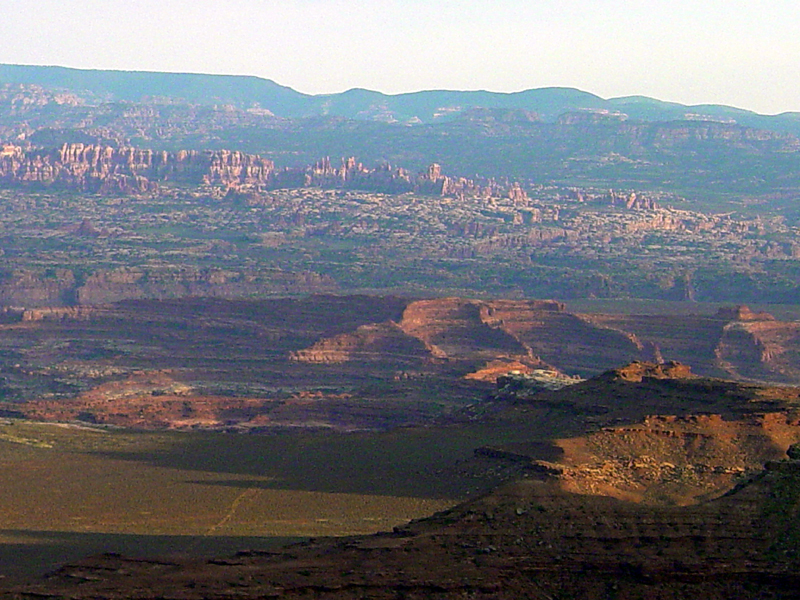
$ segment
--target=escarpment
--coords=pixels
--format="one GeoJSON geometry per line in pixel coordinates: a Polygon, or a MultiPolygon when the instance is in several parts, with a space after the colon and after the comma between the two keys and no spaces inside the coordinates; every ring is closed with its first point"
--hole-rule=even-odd
{"type": "MultiPolygon", "coordinates": [[[[482,301],[454,298],[410,301],[398,320],[359,328],[354,332],[319,341],[312,347],[292,355],[295,360],[303,362],[335,362],[385,360],[396,355],[398,362],[427,362],[462,363],[465,369],[475,369],[498,358],[504,358],[538,366],[544,364],[533,354],[528,346],[506,329],[495,315],[495,306],[505,306],[506,301],[482,301]]],[[[520,319],[529,318],[535,313],[563,310],[564,306],[556,302],[538,301],[514,301],[521,312],[520,319]]]]}
{"type": "Polygon", "coordinates": [[[263,268],[228,270],[209,268],[166,266],[145,266],[113,269],[98,269],[83,275],[81,281],[72,270],[64,268],[49,271],[15,270],[0,272],[0,305],[28,308],[43,308],[105,304],[130,299],[157,299],[203,297],[236,298],[282,296],[297,294],[333,292],[339,287],[330,277],[311,272],[294,272],[263,268]]]}
{"type": "Polygon", "coordinates": [[[338,167],[327,157],[307,166],[277,168],[273,161],[258,155],[232,150],[181,150],[173,152],[132,147],[77,143],[66,143],[56,149],[30,148],[10,144],[0,145],[0,184],[7,186],[31,186],[60,188],[104,195],[119,194],[157,194],[163,186],[218,186],[233,194],[240,193],[249,202],[258,203],[260,199],[247,196],[254,190],[313,187],[350,189],[397,194],[412,192],[425,195],[462,197],[466,195],[477,197],[507,196],[524,205],[529,199],[519,183],[478,182],[462,177],[451,177],[444,174],[437,163],[418,173],[383,163],[371,169],[352,157],[342,159],[338,167]]]}
{"type": "Polygon", "coordinates": [[[29,307],[64,306],[74,302],[77,283],[73,271],[69,269],[56,269],[51,272],[44,273],[21,269],[0,271],[0,305],[8,306],[29,307]]]}
{"type": "Polygon", "coordinates": [[[219,184],[229,186],[260,184],[267,183],[275,170],[274,162],[258,156],[235,151],[185,151],[171,152],[125,147],[118,148],[76,143],[66,144],[55,150],[26,150],[7,144],[0,155],[0,180],[6,184],[38,184],[48,186],[58,186],[93,193],[144,193],[157,191],[161,182],[192,184],[219,184]]]}
{"type": "Polygon", "coordinates": [[[479,302],[456,299],[418,300],[407,307],[399,324],[403,331],[422,340],[431,350],[432,354],[443,356],[463,356],[485,352],[525,355],[529,352],[518,340],[501,329],[493,326],[486,321],[485,310],[486,306],[479,302]]]}
{"type": "Polygon", "coordinates": [[[320,340],[310,347],[292,355],[293,360],[312,363],[342,363],[354,361],[385,361],[394,354],[400,362],[457,361],[476,369],[499,359],[525,367],[554,367],[568,374],[594,375],[607,368],[633,361],[653,361],[657,363],[674,360],[690,365],[701,375],[786,383],[800,381],[800,365],[795,350],[800,344],[800,330],[796,323],[779,321],[764,313],[754,313],[745,307],[729,308],[711,316],[573,314],[563,304],[554,301],[480,300],[444,298],[408,302],[401,317],[393,321],[372,325],[328,339],[320,340]]]}
{"type": "Polygon", "coordinates": [[[720,362],[731,374],[758,380],[778,379],[787,382],[795,381],[800,374],[794,355],[800,341],[800,324],[793,322],[781,322],[773,319],[756,321],[733,321],[726,325],[716,349],[716,355],[720,362]]]}
{"type": "MultiPolygon", "coordinates": [[[[309,339],[307,346],[291,349],[292,362],[315,364],[378,364],[387,369],[434,364],[449,365],[464,373],[504,374],[503,369],[553,368],[569,375],[592,376],[620,364],[636,361],[689,363],[699,375],[781,383],[800,383],[800,326],[795,322],[723,312],[713,315],[636,315],[574,314],[559,302],[532,300],[480,300],[449,298],[419,300],[377,297],[374,302],[393,307],[379,319],[340,324],[331,334],[309,339]],[[746,320],[728,320],[739,315],[746,320]]],[[[199,298],[279,298],[292,295],[334,293],[339,288],[331,278],[311,272],[295,272],[272,269],[221,269],[157,266],[99,270],[77,276],[70,268],[45,271],[11,270],[0,273],[0,304],[18,315],[24,310],[95,306],[130,300],[157,300],[199,298]]]]}
{"type": "Polygon", "coordinates": [[[381,323],[362,325],[352,332],[321,340],[308,348],[290,353],[294,361],[310,363],[342,363],[354,361],[368,364],[378,362],[388,363],[395,368],[407,364],[421,363],[431,355],[431,348],[421,340],[407,334],[393,320],[381,323]]]}

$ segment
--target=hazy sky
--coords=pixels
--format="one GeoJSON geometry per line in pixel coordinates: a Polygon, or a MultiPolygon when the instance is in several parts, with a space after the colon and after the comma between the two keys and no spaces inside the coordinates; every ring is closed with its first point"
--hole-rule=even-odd
{"type": "Polygon", "coordinates": [[[723,103],[769,114],[800,109],[800,9],[797,0],[509,0],[474,1],[436,0],[67,0],[0,0],[0,62],[109,69],[244,74],[269,78],[305,93],[334,93],[357,86],[392,93],[431,89],[480,89],[512,91],[549,86],[570,86],[607,97],[639,94],[688,104],[723,103]]]}

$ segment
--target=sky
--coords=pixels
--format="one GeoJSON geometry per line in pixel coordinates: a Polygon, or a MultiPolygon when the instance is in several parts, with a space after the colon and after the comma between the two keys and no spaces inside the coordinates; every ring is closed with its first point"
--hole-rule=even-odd
{"type": "Polygon", "coordinates": [[[0,0],[0,63],[65,66],[79,68],[160,71],[250,75],[267,78],[305,93],[334,93],[357,87],[392,93],[434,89],[512,91],[553,86],[574,87],[607,98],[637,94],[685,104],[725,104],[766,114],[800,110],[800,8],[795,0],[481,0],[36,0],[0,0]]]}

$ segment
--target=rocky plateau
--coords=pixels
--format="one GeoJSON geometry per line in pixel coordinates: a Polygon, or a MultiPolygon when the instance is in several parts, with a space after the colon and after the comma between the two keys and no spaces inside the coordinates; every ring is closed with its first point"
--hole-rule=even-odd
{"type": "MultiPolygon", "coordinates": [[[[243,550],[233,556],[209,560],[136,558],[105,554],[64,566],[38,582],[3,593],[4,598],[186,598],[367,598],[643,598],[676,599],[698,594],[711,598],[795,598],[800,544],[796,515],[800,498],[800,452],[794,444],[800,437],[797,415],[799,389],[765,387],[697,377],[683,364],[634,363],[561,390],[503,400],[506,408],[494,414],[497,427],[555,419],[559,410],[602,427],[577,439],[556,441],[549,461],[531,460],[516,471],[516,478],[484,496],[383,534],[335,539],[315,539],[275,551],[243,550]],[[676,489],[692,489],[705,477],[708,493],[677,503],[676,489]],[[661,412],[634,425],[639,416],[650,411],[661,412]],[[707,485],[714,477],[727,479],[726,485],[707,485]],[[633,481],[651,493],[632,493],[633,481]],[[622,419],[629,425],[601,425],[622,419]],[[671,484],[672,500],[664,491],[671,484]]],[[[494,459],[521,462],[522,449],[496,449],[494,459]]]]}
{"type": "Polygon", "coordinates": [[[572,383],[630,361],[676,361],[691,365],[696,375],[789,385],[798,381],[797,325],[741,307],[706,315],[621,315],[573,313],[561,302],[528,300],[413,299],[397,297],[314,295],[302,299],[242,300],[209,299],[127,300],[105,305],[5,310],[1,327],[3,416],[152,428],[198,428],[252,430],[294,427],[300,424],[346,430],[416,424],[444,416],[493,394],[498,376],[552,371],[554,380],[572,383]]]}

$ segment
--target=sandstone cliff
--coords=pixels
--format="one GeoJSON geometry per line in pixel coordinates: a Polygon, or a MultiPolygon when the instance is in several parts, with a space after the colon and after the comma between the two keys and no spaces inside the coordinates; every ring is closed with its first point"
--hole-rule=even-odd
{"type": "Polygon", "coordinates": [[[65,144],[56,150],[25,150],[20,147],[6,145],[0,155],[0,181],[7,185],[32,184],[63,187],[94,193],[144,193],[157,191],[159,182],[174,182],[198,185],[202,183],[229,186],[261,184],[268,182],[274,171],[274,163],[258,156],[228,151],[187,151],[171,152],[123,147],[117,148],[76,143],[65,144]]]}
{"type": "Polygon", "coordinates": [[[440,165],[434,163],[425,171],[418,174],[385,163],[370,169],[352,157],[342,160],[340,166],[334,166],[328,156],[310,166],[276,169],[274,162],[261,156],[228,150],[205,151],[183,150],[175,152],[159,151],[122,146],[116,147],[93,144],[70,143],[53,150],[30,148],[9,144],[0,147],[0,183],[6,186],[33,185],[71,189],[89,193],[110,194],[142,194],[159,192],[159,185],[210,185],[241,193],[253,203],[258,203],[258,193],[267,189],[310,187],[353,189],[396,194],[411,192],[419,194],[462,197],[466,195],[484,197],[507,195],[520,205],[528,204],[528,196],[518,183],[481,185],[469,179],[449,177],[443,174],[440,165]]]}
{"type": "Polygon", "coordinates": [[[800,340],[800,322],[782,322],[774,320],[758,320],[732,321],[726,325],[715,351],[721,367],[732,375],[757,380],[773,380],[777,379],[787,382],[795,382],[800,374],[800,367],[796,360],[796,354],[800,340]]]}
{"type": "Polygon", "coordinates": [[[390,354],[396,351],[407,358],[460,362],[475,369],[494,360],[521,361],[531,367],[552,365],[568,372],[589,373],[597,368],[598,362],[609,365],[639,358],[653,358],[653,345],[642,342],[633,334],[594,323],[579,316],[566,312],[564,305],[555,301],[513,300],[486,301],[446,298],[410,302],[399,321],[376,328],[361,330],[329,340],[322,340],[309,349],[293,355],[294,360],[312,362],[345,362],[353,360],[372,360],[361,349],[367,344],[375,350],[381,337],[384,350],[390,354]],[[419,344],[413,353],[401,352],[396,344],[415,344],[419,344]]]}
{"type": "Polygon", "coordinates": [[[72,271],[67,269],[58,269],[51,273],[36,272],[28,270],[15,269],[10,271],[0,272],[0,305],[21,307],[44,306],[61,306],[74,303],[76,280],[72,271]]]}
{"type": "Polygon", "coordinates": [[[316,363],[343,363],[352,361],[366,363],[380,362],[393,364],[395,368],[408,364],[417,364],[425,361],[431,354],[430,348],[422,341],[405,333],[402,328],[392,321],[382,323],[363,325],[352,332],[321,340],[309,348],[291,353],[291,358],[299,362],[316,363]]]}
{"type": "Polygon", "coordinates": [[[409,302],[401,318],[394,322],[378,324],[317,342],[311,347],[292,355],[294,360],[311,363],[366,361],[386,361],[393,353],[404,361],[428,362],[438,360],[461,362],[476,369],[494,360],[526,364],[530,367],[550,365],[570,374],[591,375],[606,367],[635,360],[660,362],[674,360],[693,365],[697,371],[705,375],[733,377],[758,381],[800,382],[800,363],[796,360],[800,331],[796,323],[778,321],[766,313],[754,313],[746,307],[723,309],[713,316],[691,316],[572,314],[558,302],[503,300],[482,301],[450,298],[409,302]]]}
{"type": "Polygon", "coordinates": [[[400,363],[418,363],[441,362],[462,363],[462,368],[477,368],[498,358],[521,362],[529,366],[540,366],[544,364],[527,346],[505,328],[496,315],[496,309],[502,314],[519,309],[518,318],[524,319],[536,314],[563,311],[563,304],[547,301],[483,301],[448,298],[442,299],[413,301],[408,303],[399,320],[370,326],[363,326],[354,332],[319,341],[314,346],[292,355],[293,360],[307,362],[388,361],[395,355],[400,363]]]}

